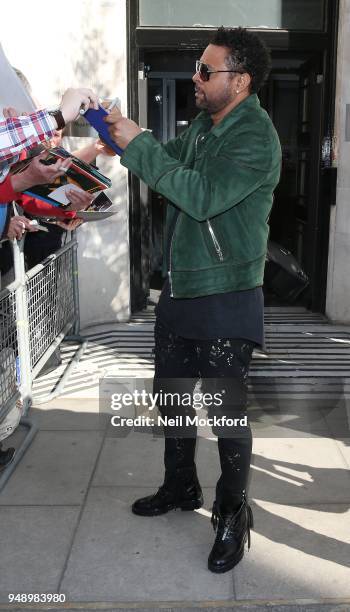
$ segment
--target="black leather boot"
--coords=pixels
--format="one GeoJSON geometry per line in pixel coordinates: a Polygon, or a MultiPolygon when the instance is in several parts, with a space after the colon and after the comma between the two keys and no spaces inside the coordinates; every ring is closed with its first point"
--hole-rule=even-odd
{"type": "Polygon", "coordinates": [[[234,513],[222,513],[216,501],[214,502],[211,521],[216,532],[216,537],[214,545],[208,559],[208,569],[215,573],[223,573],[232,569],[243,558],[245,542],[248,541],[248,550],[250,547],[250,529],[253,528],[253,516],[252,511],[244,494],[240,507],[234,513]]]}
{"type": "Polygon", "coordinates": [[[1,450],[1,444],[0,447],[0,471],[4,470],[13,460],[15,455],[15,448],[10,447],[6,450],[5,451],[1,450]]]}
{"type": "Polygon", "coordinates": [[[195,467],[191,468],[181,468],[176,470],[170,475],[166,473],[164,484],[158,490],[155,494],[136,500],[132,506],[132,513],[143,516],[154,516],[163,514],[173,509],[179,508],[182,510],[192,510],[200,508],[203,504],[203,498],[201,488],[197,476],[195,467]]]}

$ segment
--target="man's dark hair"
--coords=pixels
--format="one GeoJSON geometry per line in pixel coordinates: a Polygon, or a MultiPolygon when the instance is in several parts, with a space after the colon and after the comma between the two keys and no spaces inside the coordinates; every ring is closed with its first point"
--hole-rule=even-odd
{"type": "Polygon", "coordinates": [[[230,54],[226,62],[230,69],[236,69],[243,70],[251,76],[250,93],[257,93],[268,76],[271,68],[271,61],[270,54],[264,42],[255,34],[243,28],[226,28],[222,26],[217,31],[214,37],[211,41],[212,45],[228,47],[230,54]]]}

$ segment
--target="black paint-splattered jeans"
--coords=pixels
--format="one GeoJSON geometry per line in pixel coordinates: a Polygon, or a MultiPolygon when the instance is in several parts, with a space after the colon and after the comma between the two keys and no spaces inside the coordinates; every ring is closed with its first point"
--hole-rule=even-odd
{"type": "MultiPolygon", "coordinates": [[[[155,366],[154,393],[159,393],[160,398],[165,392],[173,395],[180,393],[181,401],[176,405],[158,405],[162,417],[183,417],[181,429],[164,426],[165,442],[164,462],[166,470],[169,474],[178,468],[189,468],[194,466],[197,428],[190,419],[199,412],[182,400],[188,393],[192,393],[197,380],[201,381],[201,394],[210,393],[209,398],[219,394],[221,405],[207,407],[207,421],[212,423],[215,416],[218,424],[212,427],[213,433],[217,435],[221,469],[221,475],[217,484],[217,500],[228,505],[241,499],[242,492],[246,490],[251,458],[252,436],[247,414],[247,379],[254,343],[239,338],[229,339],[200,340],[178,337],[157,320],[155,328],[155,366]],[[219,423],[230,423],[223,426],[219,423]],[[221,416],[226,419],[220,421],[221,416]]],[[[207,440],[208,446],[216,443],[211,440],[207,440]]]]}

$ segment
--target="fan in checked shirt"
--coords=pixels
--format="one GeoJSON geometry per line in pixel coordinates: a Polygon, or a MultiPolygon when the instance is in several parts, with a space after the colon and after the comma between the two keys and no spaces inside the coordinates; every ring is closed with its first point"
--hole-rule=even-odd
{"type": "MultiPolygon", "coordinates": [[[[81,108],[97,108],[97,97],[90,89],[68,89],[62,97],[59,109],[62,125],[58,125],[57,113],[51,113],[45,109],[37,111],[31,114],[4,118],[0,123],[0,204],[5,204],[12,200],[18,199],[18,193],[33,185],[20,185],[14,184],[19,180],[23,182],[24,174],[17,178],[8,176],[10,166],[17,161],[20,153],[25,150],[30,150],[52,137],[55,131],[76,118],[79,114],[81,108]]],[[[4,230],[8,222],[8,208],[0,205],[0,236],[4,234],[4,230]]],[[[22,219],[22,232],[30,227],[28,220],[22,219]]],[[[52,170],[57,170],[57,177],[66,169],[52,167],[52,170]]],[[[15,232],[15,236],[9,237],[21,237],[15,232]]]]}

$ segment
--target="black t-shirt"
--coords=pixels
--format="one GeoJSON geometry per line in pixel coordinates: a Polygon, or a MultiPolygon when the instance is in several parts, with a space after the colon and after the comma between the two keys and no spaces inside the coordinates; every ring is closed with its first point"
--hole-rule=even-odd
{"type": "Polygon", "coordinates": [[[170,285],[167,279],[162,290],[156,310],[157,319],[177,335],[185,338],[202,339],[231,338],[240,338],[252,341],[261,346],[264,344],[264,300],[262,287],[241,291],[237,291],[194,298],[172,298],[170,294],[170,285]]]}

